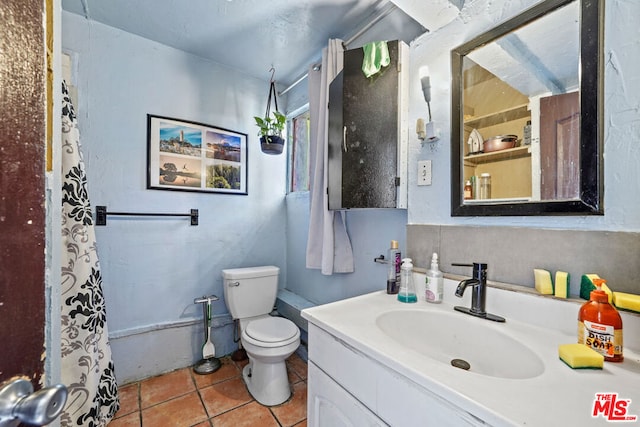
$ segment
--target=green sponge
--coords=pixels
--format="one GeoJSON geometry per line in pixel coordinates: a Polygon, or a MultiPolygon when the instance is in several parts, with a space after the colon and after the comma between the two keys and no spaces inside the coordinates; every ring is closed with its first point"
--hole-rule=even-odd
{"type": "MultiPolygon", "coordinates": [[[[589,300],[591,291],[596,290],[597,288],[594,283],[594,279],[601,279],[597,274],[586,274],[581,277],[580,293],[580,297],[584,299],[589,300]]],[[[611,304],[613,300],[613,293],[609,287],[604,282],[601,286],[601,290],[608,294],[608,302],[611,304]]]]}
{"type": "Polygon", "coordinates": [[[540,269],[534,269],[535,288],[540,294],[550,295],[554,294],[553,285],[550,272],[546,270],[540,269]]]}
{"type": "Polygon", "coordinates": [[[555,297],[562,298],[568,298],[570,290],[570,274],[566,272],[557,271],[555,275],[554,290],[555,297]]]}
{"type": "Polygon", "coordinates": [[[584,344],[574,343],[576,344],[567,344],[559,345],[558,350],[560,359],[570,367],[574,369],[602,369],[604,364],[604,356],[584,344]]]}
{"type": "Polygon", "coordinates": [[[600,277],[596,274],[585,274],[581,276],[580,293],[580,297],[589,301],[590,297],[590,292],[596,289],[596,287],[593,282],[594,279],[599,279],[600,277]]]}

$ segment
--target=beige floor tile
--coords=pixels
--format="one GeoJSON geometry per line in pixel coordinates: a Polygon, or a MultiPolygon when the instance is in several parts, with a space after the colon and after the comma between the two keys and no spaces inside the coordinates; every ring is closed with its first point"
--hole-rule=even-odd
{"type": "Polygon", "coordinates": [[[294,352],[287,360],[287,365],[291,367],[292,370],[298,375],[299,375],[302,380],[306,380],[307,376],[307,363],[303,360],[296,354],[294,352]]]}
{"type": "Polygon", "coordinates": [[[118,389],[118,394],[120,403],[120,407],[119,411],[115,414],[115,418],[119,418],[132,413],[139,410],[139,383],[134,383],[127,385],[123,386],[118,389]]]}
{"type": "Polygon", "coordinates": [[[292,426],[301,421],[306,419],[307,415],[307,385],[303,382],[293,384],[292,389],[293,396],[283,404],[276,406],[270,408],[282,426],[287,427],[292,426]]]}
{"type": "Polygon", "coordinates": [[[289,383],[292,384],[303,381],[302,379],[296,372],[288,362],[286,366],[288,378],[289,383]]]}
{"type": "Polygon", "coordinates": [[[211,374],[201,375],[192,372],[192,375],[195,381],[197,388],[203,388],[222,381],[236,377],[240,377],[241,373],[240,369],[236,365],[230,358],[223,358],[221,361],[221,365],[219,369],[211,374]]]}
{"type": "Polygon", "coordinates": [[[214,427],[278,427],[279,425],[274,417],[267,407],[261,405],[254,401],[253,402],[222,414],[212,419],[214,427]]]}
{"type": "Polygon", "coordinates": [[[245,366],[249,363],[249,359],[247,357],[246,359],[239,361],[233,361],[241,372],[244,367],[245,366]]]}
{"type": "Polygon", "coordinates": [[[195,390],[195,386],[188,367],[170,373],[148,379],[140,382],[141,410],[176,397],[184,395],[195,390]]]}
{"type": "Polygon", "coordinates": [[[184,427],[191,426],[206,421],[208,417],[203,407],[197,392],[193,392],[159,404],[142,411],[142,418],[144,427],[184,427]]]}
{"type": "Polygon", "coordinates": [[[238,378],[233,378],[199,390],[201,397],[210,418],[250,402],[252,399],[242,379],[238,378]]]}
{"type": "Polygon", "coordinates": [[[141,427],[140,412],[134,412],[127,415],[114,419],[109,423],[109,427],[141,427]]]}
{"type": "Polygon", "coordinates": [[[306,393],[307,363],[294,353],[287,361],[287,371],[293,394],[289,400],[281,405],[270,407],[262,406],[251,397],[242,379],[242,368],[247,364],[248,360],[236,362],[229,357],[221,358],[222,366],[214,373],[206,375],[198,375],[190,368],[186,368],[121,387],[119,391],[121,406],[115,418],[108,426],[113,427],[220,427],[228,426],[245,427],[306,427],[306,393]]]}

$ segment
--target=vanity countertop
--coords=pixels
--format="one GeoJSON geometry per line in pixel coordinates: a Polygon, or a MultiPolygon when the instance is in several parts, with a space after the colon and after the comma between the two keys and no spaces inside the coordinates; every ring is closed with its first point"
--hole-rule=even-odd
{"type": "MultiPolygon", "coordinates": [[[[581,302],[560,301],[553,298],[493,288],[487,289],[487,311],[505,317],[507,323],[497,323],[482,319],[471,318],[512,337],[524,344],[542,360],[544,367],[542,374],[529,378],[501,378],[458,369],[424,355],[393,340],[378,327],[376,321],[381,314],[399,310],[424,310],[469,316],[452,310],[454,305],[469,306],[469,291],[462,300],[454,297],[455,281],[446,279],[443,304],[431,304],[423,301],[413,304],[404,304],[382,291],[307,309],[302,312],[304,318],[367,356],[491,425],[566,426],[611,425],[602,415],[591,417],[597,393],[617,393],[617,398],[629,400],[626,415],[637,416],[640,424],[640,353],[640,315],[624,313],[624,363],[606,363],[603,370],[573,370],[558,359],[558,345],[576,342],[577,314],[581,302]]],[[[424,325],[425,328],[443,327],[447,325],[424,325]]],[[[424,280],[424,275],[417,274],[416,280],[424,280]]]]}

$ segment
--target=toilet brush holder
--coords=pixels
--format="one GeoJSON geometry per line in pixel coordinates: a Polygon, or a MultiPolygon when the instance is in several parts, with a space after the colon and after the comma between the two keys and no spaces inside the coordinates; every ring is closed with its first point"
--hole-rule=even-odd
{"type": "Polygon", "coordinates": [[[194,372],[203,375],[212,373],[216,371],[220,368],[221,364],[220,360],[215,357],[215,348],[211,340],[210,332],[211,324],[211,302],[219,299],[216,295],[211,295],[195,299],[193,304],[203,304],[205,341],[202,347],[202,352],[203,358],[193,366],[194,372]]]}

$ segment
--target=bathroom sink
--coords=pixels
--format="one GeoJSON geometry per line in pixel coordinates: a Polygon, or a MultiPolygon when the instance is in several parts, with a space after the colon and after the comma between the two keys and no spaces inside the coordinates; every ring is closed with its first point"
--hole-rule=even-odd
{"type": "Polygon", "coordinates": [[[453,369],[459,368],[487,376],[512,379],[523,379],[535,377],[543,373],[544,365],[541,359],[525,345],[516,339],[498,330],[501,327],[509,327],[504,324],[494,324],[456,312],[448,312],[416,310],[400,310],[383,313],[376,318],[377,327],[396,342],[421,354],[448,365],[453,369]]]}

